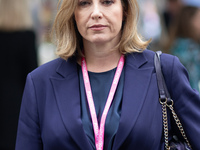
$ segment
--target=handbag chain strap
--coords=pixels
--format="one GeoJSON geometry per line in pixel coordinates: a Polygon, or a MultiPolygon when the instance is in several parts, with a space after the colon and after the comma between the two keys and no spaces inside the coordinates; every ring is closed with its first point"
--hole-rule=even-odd
{"type": "Polygon", "coordinates": [[[170,149],[168,138],[168,126],[167,111],[167,107],[171,110],[172,114],[173,117],[176,123],[177,127],[178,127],[181,134],[184,139],[189,147],[191,148],[189,149],[192,149],[190,144],[186,136],[185,132],[181,123],[177,115],[174,110],[173,105],[173,101],[172,99],[170,104],[167,103],[167,99],[164,101],[161,100],[161,99],[159,100],[162,106],[163,122],[164,129],[165,143],[165,147],[167,150],[171,150],[170,149]]]}
{"type": "Polygon", "coordinates": [[[157,51],[155,57],[154,61],[155,61],[156,74],[157,74],[158,85],[160,97],[159,100],[162,106],[162,109],[164,133],[165,146],[166,150],[170,150],[169,142],[168,137],[168,132],[169,134],[168,127],[167,109],[167,106],[171,111],[173,117],[176,123],[176,124],[179,129],[182,136],[186,142],[188,146],[192,149],[190,144],[186,136],[185,132],[181,123],[177,115],[174,110],[173,105],[173,101],[170,97],[169,93],[166,86],[164,78],[162,74],[160,62],[160,56],[162,53],[161,51],[157,51]]]}
{"type": "Polygon", "coordinates": [[[161,102],[161,98],[160,101],[160,102],[162,106],[162,110],[163,120],[164,133],[165,139],[165,148],[166,150],[170,150],[170,148],[168,138],[168,131],[169,133],[168,128],[167,111],[167,106],[166,108],[167,105],[166,104],[167,98],[165,102],[161,102]]]}
{"type": "Polygon", "coordinates": [[[168,122],[167,113],[166,102],[161,102],[161,98],[160,101],[160,102],[162,106],[162,110],[163,120],[164,134],[165,146],[166,150],[170,150],[168,138],[168,122]]]}
{"type": "Polygon", "coordinates": [[[167,105],[171,111],[174,119],[179,129],[181,134],[182,134],[182,136],[185,140],[187,144],[190,148],[191,149],[192,149],[188,139],[187,138],[185,132],[181,123],[178,117],[173,108],[173,104],[169,105],[167,105]]]}

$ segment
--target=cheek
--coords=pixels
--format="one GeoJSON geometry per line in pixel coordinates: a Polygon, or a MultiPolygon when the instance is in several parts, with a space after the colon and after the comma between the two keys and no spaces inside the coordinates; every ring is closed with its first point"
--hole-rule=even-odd
{"type": "Polygon", "coordinates": [[[199,17],[197,22],[196,25],[200,33],[200,17],[199,17]]]}
{"type": "Polygon", "coordinates": [[[74,15],[75,21],[77,25],[77,27],[80,23],[80,19],[79,14],[75,12],[74,15]]]}
{"type": "Polygon", "coordinates": [[[116,14],[117,18],[116,16],[118,23],[122,23],[123,19],[123,8],[122,7],[118,9],[115,14],[116,14]]]}
{"type": "Polygon", "coordinates": [[[84,19],[83,20],[84,16],[84,12],[77,10],[75,10],[74,14],[75,20],[77,25],[81,25],[82,24],[84,19]]]}
{"type": "Polygon", "coordinates": [[[196,33],[200,33],[200,20],[196,20],[193,25],[196,33]]]}
{"type": "Polygon", "coordinates": [[[78,31],[81,33],[82,28],[83,26],[83,22],[82,18],[79,14],[75,13],[75,20],[78,31]]]}
{"type": "Polygon", "coordinates": [[[200,10],[195,17],[193,21],[194,26],[195,30],[197,30],[199,34],[200,32],[200,10]]]}
{"type": "Polygon", "coordinates": [[[116,13],[116,18],[115,22],[119,29],[120,28],[121,30],[122,25],[123,17],[122,13],[116,13]]]}

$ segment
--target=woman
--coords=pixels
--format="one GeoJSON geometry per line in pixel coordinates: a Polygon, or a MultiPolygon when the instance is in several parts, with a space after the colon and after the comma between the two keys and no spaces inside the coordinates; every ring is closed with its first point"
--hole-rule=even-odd
{"type": "Polygon", "coordinates": [[[200,68],[199,70],[200,62],[200,12],[200,1],[196,2],[199,3],[199,8],[197,7],[198,5],[194,6],[188,5],[190,4],[185,5],[180,13],[180,17],[177,21],[177,25],[175,26],[175,30],[174,34],[170,39],[171,42],[170,47],[170,53],[177,56],[188,71],[189,73],[190,83],[192,87],[196,89],[200,92],[200,68]]]}
{"type": "Polygon", "coordinates": [[[0,118],[1,122],[0,127],[0,150],[12,150],[15,148],[18,120],[22,95],[24,89],[26,77],[28,73],[37,67],[36,48],[35,43],[36,41],[35,34],[32,28],[32,22],[31,17],[26,0],[0,0],[0,47],[1,53],[0,66],[1,70],[0,79],[0,118]]]}
{"type": "Polygon", "coordinates": [[[200,73],[199,69],[200,61],[200,13],[200,1],[192,0],[182,0],[183,4],[183,8],[181,10],[178,18],[169,37],[168,48],[167,48],[169,52],[170,53],[177,56],[180,60],[183,65],[185,66],[188,71],[190,80],[190,83],[192,87],[200,92],[200,73]]]}
{"type": "MultiPolygon", "coordinates": [[[[123,0],[106,1],[98,0],[63,0],[56,18],[54,26],[58,49],[57,53],[61,57],[40,67],[28,75],[22,103],[19,124],[16,150],[25,149],[36,150],[75,149],[90,150],[94,149],[115,150],[122,149],[120,150],[144,149],[157,150],[164,149],[164,142],[161,105],[158,100],[159,97],[153,60],[154,52],[145,49],[149,43],[142,40],[137,32],[138,6],[136,0],[131,0],[127,1],[123,0]]],[[[199,149],[200,125],[200,105],[200,98],[197,92],[191,89],[187,77],[186,71],[177,58],[169,55],[163,54],[161,58],[164,72],[169,90],[173,99],[176,99],[175,106],[176,110],[182,121],[189,139],[194,149],[199,149]]]]}

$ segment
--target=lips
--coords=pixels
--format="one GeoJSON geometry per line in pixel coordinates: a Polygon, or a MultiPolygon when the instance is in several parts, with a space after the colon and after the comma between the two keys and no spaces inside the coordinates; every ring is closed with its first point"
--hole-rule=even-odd
{"type": "Polygon", "coordinates": [[[91,30],[99,31],[104,29],[108,26],[102,25],[93,25],[89,27],[91,30]]]}

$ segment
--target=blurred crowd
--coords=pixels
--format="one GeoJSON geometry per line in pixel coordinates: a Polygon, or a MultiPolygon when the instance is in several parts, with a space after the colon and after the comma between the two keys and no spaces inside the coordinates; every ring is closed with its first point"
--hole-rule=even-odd
{"type": "MultiPolygon", "coordinates": [[[[14,150],[16,132],[17,130],[17,123],[19,112],[22,94],[27,74],[38,66],[58,57],[55,54],[56,47],[52,42],[50,33],[53,21],[56,13],[58,0],[0,0],[0,49],[2,54],[0,61],[1,67],[0,84],[0,118],[1,122],[0,131],[0,150],[14,150]]],[[[177,56],[187,69],[189,74],[189,79],[192,87],[200,92],[200,0],[139,0],[141,14],[138,27],[142,35],[146,39],[153,39],[148,48],[154,51],[161,50],[164,52],[177,56]]]]}
{"type": "Polygon", "coordinates": [[[190,83],[193,88],[200,91],[200,0],[161,0],[163,1],[156,0],[141,0],[140,3],[141,11],[141,15],[142,14],[139,26],[143,37],[148,39],[152,37],[152,42],[148,48],[155,51],[160,50],[166,53],[172,54],[178,57],[187,70],[188,71],[190,83]]]}

